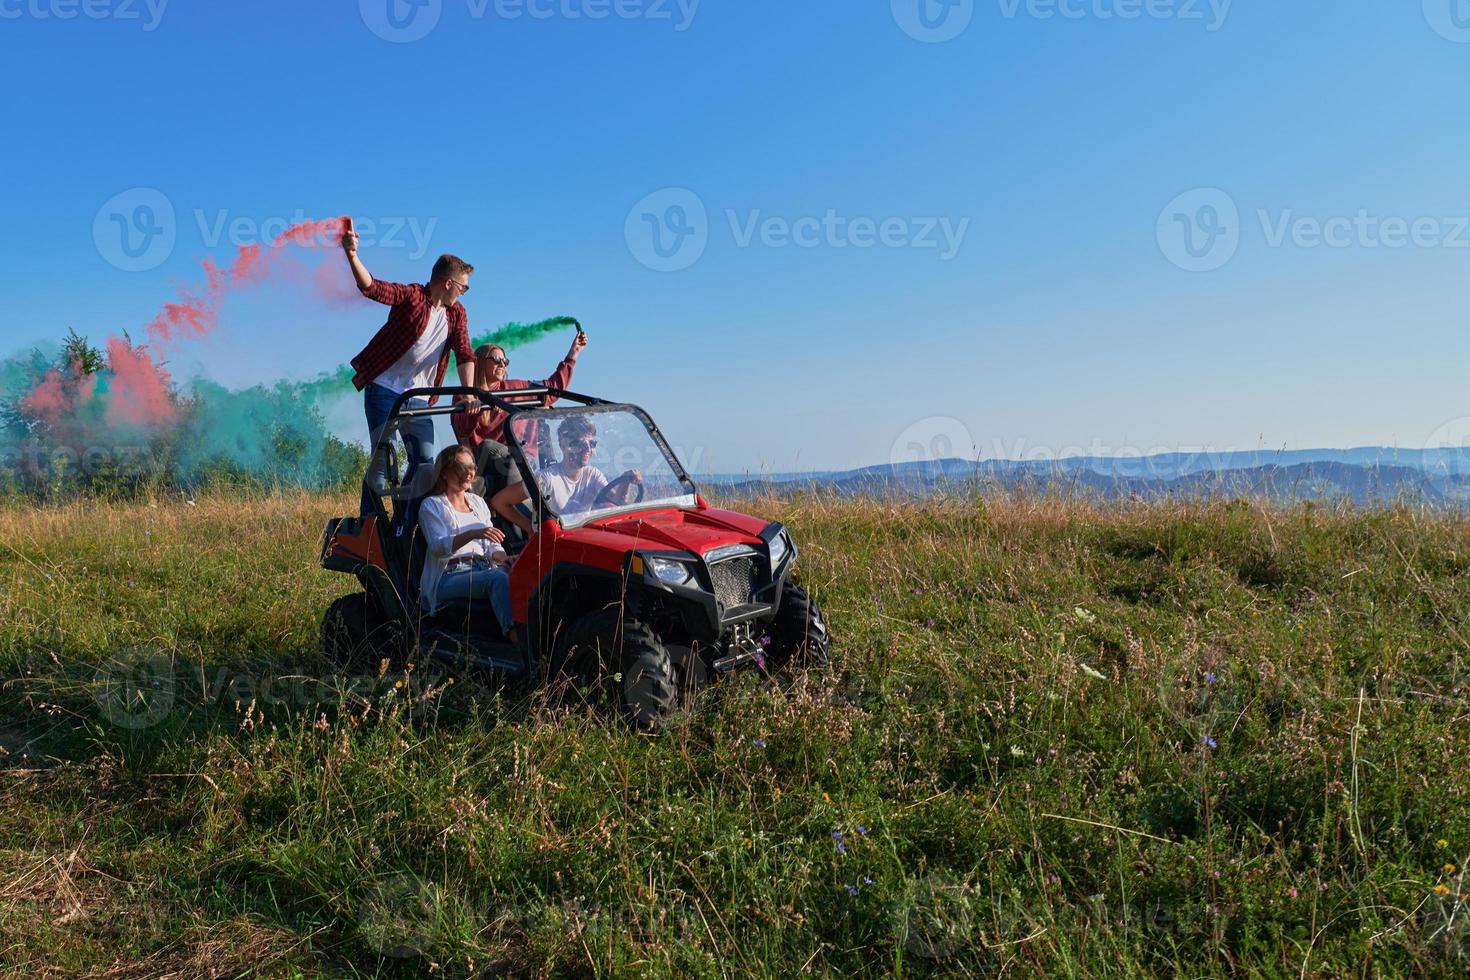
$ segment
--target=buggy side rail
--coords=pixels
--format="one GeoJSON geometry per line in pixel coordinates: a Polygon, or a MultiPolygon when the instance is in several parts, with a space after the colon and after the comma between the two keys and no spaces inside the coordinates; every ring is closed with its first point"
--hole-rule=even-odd
{"type": "Polygon", "coordinates": [[[481,403],[509,413],[543,407],[549,399],[566,400],[589,406],[613,404],[605,400],[562,389],[538,386],[521,389],[489,390],[461,386],[410,389],[398,397],[388,419],[448,415],[462,413],[468,410],[462,403],[406,408],[406,404],[414,399],[452,397],[476,397],[481,403]]]}

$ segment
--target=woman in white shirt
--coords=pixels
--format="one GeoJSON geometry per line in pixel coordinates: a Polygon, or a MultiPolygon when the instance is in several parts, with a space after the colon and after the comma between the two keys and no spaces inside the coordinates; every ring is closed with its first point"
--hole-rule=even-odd
{"type": "Polygon", "coordinates": [[[435,463],[433,489],[421,506],[418,525],[428,548],[421,581],[420,602],[431,616],[446,601],[462,599],[489,599],[503,634],[514,641],[506,553],[501,545],[503,533],[493,527],[490,510],[483,498],[469,491],[477,475],[473,455],[466,447],[455,445],[442,450],[435,463]]]}

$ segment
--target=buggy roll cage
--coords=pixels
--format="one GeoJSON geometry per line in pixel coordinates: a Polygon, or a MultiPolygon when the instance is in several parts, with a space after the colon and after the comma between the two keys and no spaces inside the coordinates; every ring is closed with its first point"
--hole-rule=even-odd
{"type": "MultiPolygon", "coordinates": [[[[415,399],[455,398],[473,396],[483,404],[507,413],[506,426],[517,413],[553,411],[550,403],[554,400],[570,401],[589,408],[627,410],[640,419],[669,462],[675,475],[697,491],[697,487],[651,417],[636,405],[614,402],[562,389],[543,386],[492,391],[468,386],[411,388],[398,396],[378,438],[371,448],[370,459],[375,459],[378,452],[388,450],[400,419],[462,414],[468,411],[461,402],[406,408],[407,403],[415,399]]],[[[533,516],[543,513],[543,499],[533,469],[524,455],[517,439],[508,439],[505,444],[523,477],[523,484],[533,504],[533,516]]],[[[362,485],[363,513],[373,513],[386,522],[389,516],[383,507],[380,495],[369,485],[370,466],[362,485]]],[[[396,496],[400,486],[395,484],[387,488],[389,495],[396,496]]],[[[395,467],[389,467],[391,478],[396,479],[395,467]]]]}

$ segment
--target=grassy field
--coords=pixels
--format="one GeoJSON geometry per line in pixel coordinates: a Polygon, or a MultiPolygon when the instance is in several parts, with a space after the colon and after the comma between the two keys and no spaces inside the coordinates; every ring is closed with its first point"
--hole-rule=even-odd
{"type": "Polygon", "coordinates": [[[1205,976],[1463,976],[1470,967],[1470,660],[1470,524],[1416,512],[1273,511],[1250,505],[1098,507],[1060,500],[963,500],[931,506],[762,500],[744,506],[788,523],[802,548],[800,574],[825,607],[835,635],[832,668],[776,681],[752,674],[710,691],[669,735],[649,740],[585,716],[555,714],[525,695],[423,670],[358,678],[337,675],[315,654],[320,613],[353,583],[315,566],[321,526],[354,500],[288,495],[251,499],[0,511],[0,969],[13,976],[771,976],[814,975],[1205,976]],[[152,692],[146,703],[120,699],[124,680],[152,692]]]}

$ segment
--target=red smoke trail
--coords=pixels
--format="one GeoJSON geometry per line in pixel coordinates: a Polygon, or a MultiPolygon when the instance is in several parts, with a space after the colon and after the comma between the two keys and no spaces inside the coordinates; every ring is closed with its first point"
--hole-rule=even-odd
{"type": "MultiPolygon", "coordinates": [[[[81,372],[52,369],[20,403],[22,411],[73,441],[85,441],[89,424],[80,410],[100,399],[103,421],[109,427],[164,428],[176,420],[176,409],[169,395],[170,377],[147,345],[136,345],[115,335],[106,340],[108,378],[100,386],[96,377],[80,377],[81,372]]],[[[204,337],[217,326],[220,306],[233,291],[260,283],[281,266],[285,246],[339,241],[349,219],[344,217],[304,222],[286,229],[268,245],[240,246],[233,261],[222,269],[209,257],[202,261],[205,278],[202,294],[181,289],[177,301],[167,303],[145,327],[149,343],[162,346],[179,339],[204,337]]]]}
{"type": "Polygon", "coordinates": [[[169,395],[170,380],[165,368],[154,362],[147,349],[130,345],[123,339],[112,337],[107,340],[108,367],[112,372],[105,409],[105,420],[108,426],[158,427],[171,423],[177,411],[169,395]]]}
{"type": "Polygon", "coordinates": [[[270,274],[272,264],[281,254],[284,247],[291,244],[307,245],[320,240],[339,240],[348,220],[344,217],[304,222],[286,229],[265,248],[259,245],[240,246],[234,261],[223,270],[209,257],[202,262],[206,278],[205,293],[199,296],[181,290],[180,302],[168,303],[146,327],[149,339],[156,343],[168,342],[181,337],[202,337],[217,326],[219,306],[232,291],[264,280],[270,274]]]}
{"type": "MultiPolygon", "coordinates": [[[[73,376],[64,375],[59,369],[49,370],[43,379],[20,403],[20,407],[26,414],[39,419],[49,425],[58,425],[76,397],[77,392],[68,390],[68,386],[78,387],[75,375],[80,374],[79,366],[74,366],[73,376]]],[[[90,396],[90,388],[86,394],[90,396]]]]}

